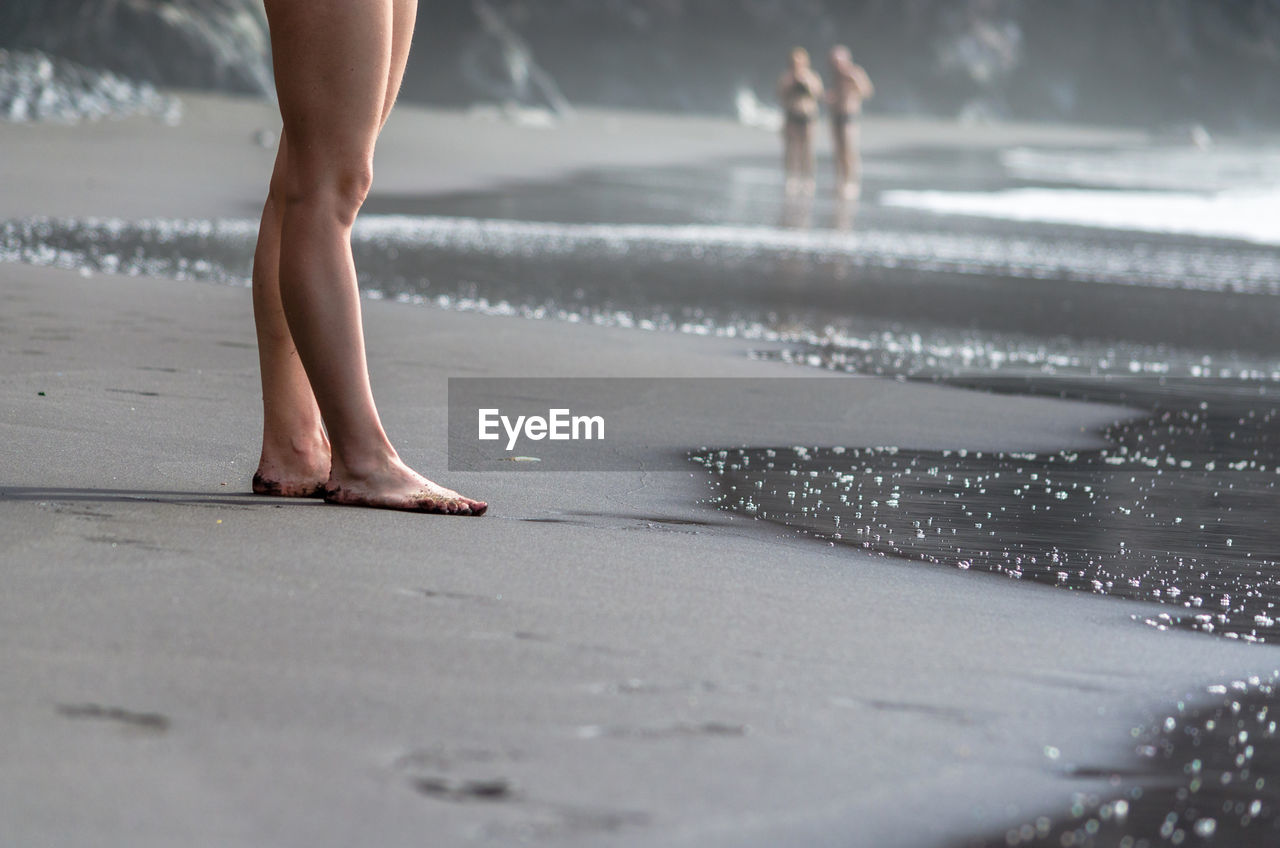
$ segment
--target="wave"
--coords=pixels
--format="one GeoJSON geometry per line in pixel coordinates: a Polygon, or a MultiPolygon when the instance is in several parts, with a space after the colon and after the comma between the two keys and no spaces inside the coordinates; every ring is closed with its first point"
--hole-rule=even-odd
{"type": "MultiPolygon", "coordinates": [[[[764,226],[575,224],[433,216],[367,215],[358,220],[352,236],[357,243],[387,251],[444,250],[493,256],[596,256],[740,263],[767,256],[801,256],[821,261],[840,261],[850,266],[1031,279],[1059,279],[1115,285],[1280,295],[1280,257],[1274,250],[1126,240],[881,229],[856,231],[784,229],[764,226]]],[[[0,258],[77,266],[86,252],[102,252],[96,233],[113,239],[140,240],[155,250],[189,256],[204,256],[213,244],[233,251],[254,237],[256,220],[149,220],[32,218],[0,224],[0,258]],[[63,251],[69,252],[65,263],[47,260],[63,251]]],[[[899,201],[942,204],[940,192],[889,192],[899,201]]],[[[1047,218],[1054,210],[1047,198],[1035,207],[1047,218]]],[[[963,206],[963,193],[949,193],[961,198],[955,208],[980,209],[978,200],[963,206]]],[[[996,199],[991,213],[1008,214],[996,199]]],[[[1260,217],[1259,229],[1276,225],[1260,217]]]]}
{"type": "Polygon", "coordinates": [[[1176,146],[1146,146],[1128,149],[1074,150],[1035,149],[1020,147],[1003,150],[999,158],[1005,173],[1018,179],[1043,185],[1061,184],[1089,188],[1168,190],[1212,192],[1280,185],[1280,149],[1255,146],[1215,146],[1204,149],[1183,144],[1176,146]]]}
{"type": "Polygon", "coordinates": [[[1280,206],[1280,188],[1242,189],[1208,193],[1039,188],[1022,188],[991,192],[968,192],[893,190],[880,195],[885,206],[914,209],[949,215],[962,215],[1015,221],[1075,225],[1106,229],[1240,240],[1266,245],[1280,245],[1280,217],[1274,214],[1280,206]]]}
{"type": "Polygon", "coordinates": [[[740,259],[761,254],[802,254],[817,259],[842,259],[855,266],[916,269],[924,271],[1048,279],[1056,278],[1101,283],[1271,294],[1280,294],[1280,258],[1269,251],[1218,250],[1210,246],[1126,242],[1102,243],[1095,239],[893,230],[795,230],[761,226],[570,224],[442,217],[368,216],[357,223],[356,236],[410,244],[491,252],[578,253],[589,249],[618,255],[646,250],[679,250],[690,258],[716,256],[740,259]]]}
{"type": "Polygon", "coordinates": [[[108,117],[118,118],[136,114],[153,116],[169,124],[179,123],[181,116],[181,103],[176,97],[160,94],[150,83],[135,83],[110,72],[93,70],[57,57],[52,57],[38,51],[9,51],[0,49],[0,118],[14,122],[47,121],[71,123],[108,117]]]}

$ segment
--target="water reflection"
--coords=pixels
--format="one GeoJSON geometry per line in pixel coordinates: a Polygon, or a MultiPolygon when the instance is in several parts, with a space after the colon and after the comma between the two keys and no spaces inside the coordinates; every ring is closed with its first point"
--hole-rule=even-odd
{"type": "MultiPolygon", "coordinates": [[[[1061,381],[1036,380],[1036,390],[1149,407],[1150,415],[1113,425],[1104,433],[1109,446],[1101,450],[1036,453],[906,450],[894,448],[756,448],[713,451],[695,458],[710,470],[717,505],[837,542],[880,552],[1096,593],[1163,603],[1170,609],[1147,620],[1153,627],[1193,629],[1251,641],[1275,640],[1280,595],[1280,386],[1270,381],[1061,381]]],[[[981,386],[981,378],[968,378],[965,384],[981,386]]]]}
{"type": "Polygon", "coordinates": [[[1179,702],[1169,713],[1156,717],[1134,747],[1129,762],[1097,766],[1078,765],[1068,770],[1068,776],[1109,779],[1110,789],[1101,793],[1076,793],[1068,814],[1055,818],[1040,816],[983,839],[964,842],[966,848],[1007,848],[1011,846],[1080,846],[1084,848],[1152,848],[1158,845],[1270,846],[1280,843],[1280,738],[1274,713],[1276,681],[1253,678],[1216,686],[1197,700],[1179,702]]]}
{"type": "Polygon", "coordinates": [[[814,196],[813,192],[787,192],[784,196],[779,224],[782,229],[794,229],[807,230],[813,226],[813,218],[814,196]]]}
{"type": "Polygon", "coordinates": [[[833,209],[831,228],[839,232],[847,232],[852,230],[857,216],[859,201],[859,197],[841,194],[836,198],[833,209]]]}

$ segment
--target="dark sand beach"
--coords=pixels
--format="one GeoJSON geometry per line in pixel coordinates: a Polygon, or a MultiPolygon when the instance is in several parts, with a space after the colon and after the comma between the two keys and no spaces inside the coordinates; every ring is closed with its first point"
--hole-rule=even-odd
{"type": "MultiPolygon", "coordinates": [[[[1139,263],[1124,237],[1094,261],[1035,252],[1031,272],[974,264],[973,245],[1093,240],[1073,230],[964,223],[959,243],[919,232],[919,218],[864,203],[843,241],[755,204],[770,189],[746,188],[737,213],[678,202],[667,213],[626,183],[760,169],[774,155],[774,136],[718,120],[588,111],[570,132],[406,107],[387,126],[365,228],[357,234],[373,380],[389,431],[410,463],[493,504],[484,520],[462,521],[258,498],[246,493],[256,458],[259,406],[249,290],[235,283],[272,156],[254,137],[277,123],[266,103],[190,95],[179,127],[138,119],[76,127],[0,125],[0,216],[9,222],[0,272],[0,410],[3,705],[10,731],[0,743],[0,843],[68,845],[957,845],[1046,820],[1045,833],[1128,792],[1151,776],[1132,762],[1179,708],[1203,716],[1241,702],[1256,716],[1278,665],[1271,647],[1161,624],[1177,608],[1137,591],[1110,598],[957,567],[945,556],[844,542],[769,505],[765,522],[738,508],[699,463],[677,472],[448,473],[446,392],[449,377],[827,378],[849,382],[858,406],[848,419],[815,420],[809,409],[727,405],[699,421],[671,420],[653,438],[689,449],[762,450],[803,447],[807,473],[825,449],[1057,454],[1115,450],[1115,427],[1150,412],[1136,390],[1105,392],[1042,349],[1049,331],[1072,340],[1081,362],[1151,363],[1170,344],[1213,350],[1210,365],[1266,371],[1269,270],[1256,274],[1253,309],[1223,295],[1220,273],[1162,299],[1145,287],[1117,296],[1114,276],[1139,263]],[[1011,281],[1036,272],[1083,275],[1079,291],[1011,281]],[[1053,321],[1062,300],[1109,316],[1110,324],[1053,321]],[[1000,303],[1048,317],[1016,334],[1000,303]],[[1045,362],[1094,391],[1046,388],[1045,362]],[[914,232],[887,254],[875,233],[914,232]],[[592,210],[601,191],[639,200],[592,210]],[[628,232],[590,230],[605,213],[628,232]],[[984,321],[955,315],[959,305],[977,303],[984,321]],[[1241,328],[1237,345],[1221,345],[1223,328],[1241,328]],[[377,265],[393,249],[409,263],[377,265]],[[1205,320],[1177,324],[1190,307],[1205,320]]],[[[1004,146],[1120,147],[1141,141],[1129,133],[868,120],[868,177],[902,186],[900,150],[982,157],[1004,146]]],[[[1267,249],[1157,238],[1168,252],[1265,267],[1267,249]]]]}

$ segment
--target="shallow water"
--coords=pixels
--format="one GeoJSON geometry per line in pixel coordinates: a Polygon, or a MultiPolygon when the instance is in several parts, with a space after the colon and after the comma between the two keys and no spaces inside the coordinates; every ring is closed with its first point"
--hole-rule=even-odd
{"type": "Polygon", "coordinates": [[[1064,765],[1064,778],[1106,778],[1111,788],[1101,793],[1074,793],[1068,813],[1059,817],[1040,816],[988,837],[961,843],[968,848],[996,848],[1000,846],[1077,846],[1081,848],[1156,848],[1163,845],[1273,846],[1280,843],[1280,750],[1275,702],[1276,680],[1252,678],[1219,685],[1179,703],[1166,714],[1152,716],[1146,729],[1136,732],[1131,757],[1125,763],[1097,766],[1086,763],[1064,765]]]}
{"type": "Polygon", "coordinates": [[[1142,385],[1090,391],[1092,399],[1124,398],[1129,404],[1153,394],[1151,415],[1115,424],[1105,434],[1110,446],[1102,450],[1025,453],[827,447],[743,448],[712,451],[696,457],[710,471],[714,504],[858,548],[1101,594],[1160,602],[1170,609],[1145,619],[1151,626],[1188,628],[1255,642],[1277,638],[1280,597],[1280,405],[1275,384],[1213,383],[1187,396],[1142,385]]]}

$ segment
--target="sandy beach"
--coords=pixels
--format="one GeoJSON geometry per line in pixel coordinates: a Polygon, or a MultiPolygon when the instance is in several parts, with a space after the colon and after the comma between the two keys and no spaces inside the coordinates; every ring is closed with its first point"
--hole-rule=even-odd
{"type": "MultiPolygon", "coordinates": [[[[0,600],[0,698],[9,729],[0,743],[0,845],[344,845],[945,846],[992,833],[1107,786],[1106,773],[1130,756],[1131,730],[1215,684],[1274,673],[1271,649],[1143,625],[1159,608],[838,548],[705,506],[706,482],[691,472],[447,473],[446,388],[448,377],[790,377],[796,366],[746,356],[769,344],[455,312],[374,300],[364,304],[372,374],[386,426],[408,462],[493,506],[483,520],[442,519],[249,496],[260,424],[256,358],[248,288],[0,264],[0,560],[7,582],[0,600]]],[[[242,218],[255,216],[273,153],[254,138],[279,126],[269,103],[187,94],[184,122],[172,128],[142,118],[76,127],[0,125],[0,217],[242,218]]],[[[411,197],[562,178],[582,168],[664,165],[773,152],[773,136],[720,120],[586,111],[570,131],[407,107],[397,111],[380,144],[374,196],[411,197]]],[[[855,418],[823,432],[799,410],[726,409],[700,426],[703,444],[758,444],[795,425],[816,443],[1013,451],[1095,446],[1116,407],[866,378],[855,418]]],[[[938,141],[976,148],[1050,140],[1080,146],[1125,141],[1125,134],[1046,127],[976,127],[868,119],[868,153],[938,141]]]]}

